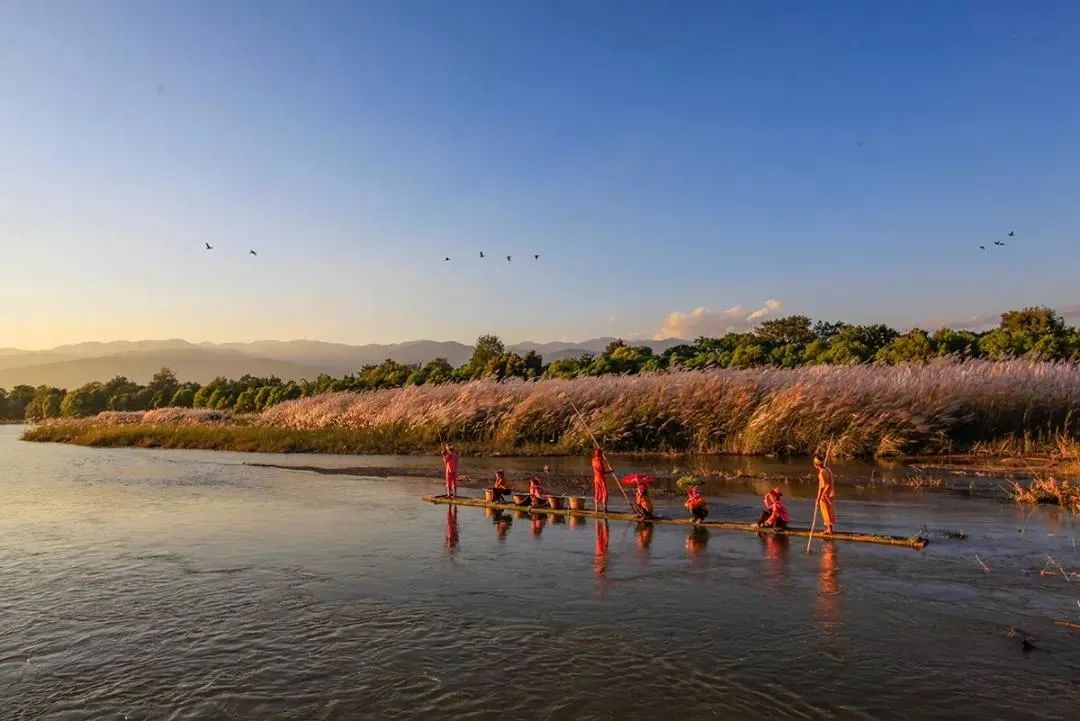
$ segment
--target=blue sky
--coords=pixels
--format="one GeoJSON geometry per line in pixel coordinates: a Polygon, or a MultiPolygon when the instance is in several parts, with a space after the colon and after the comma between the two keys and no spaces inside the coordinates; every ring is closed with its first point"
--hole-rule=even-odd
{"type": "Polygon", "coordinates": [[[850,321],[932,326],[1028,304],[1075,306],[1080,242],[1080,5],[1073,3],[465,2],[0,2],[0,252],[5,261],[0,297],[0,346],[41,347],[74,341],[171,337],[219,341],[303,337],[348,342],[459,339],[494,331],[510,341],[710,333],[788,312],[850,321]]]}

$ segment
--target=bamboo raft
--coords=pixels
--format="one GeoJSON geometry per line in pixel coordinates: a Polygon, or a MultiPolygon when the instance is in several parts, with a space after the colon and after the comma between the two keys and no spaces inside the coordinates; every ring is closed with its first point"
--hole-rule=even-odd
{"type": "MultiPolygon", "coordinates": [[[[689,526],[694,525],[691,518],[679,518],[657,517],[644,522],[635,514],[628,512],[601,512],[584,510],[558,509],[516,505],[512,503],[498,503],[476,498],[458,496],[453,498],[442,495],[423,496],[422,500],[435,504],[458,505],[509,511],[633,522],[643,522],[668,525],[689,526]]],[[[818,530],[814,535],[825,540],[858,542],[923,549],[928,543],[928,539],[919,536],[909,537],[850,532],[836,532],[824,537],[818,530]]],[[[809,528],[789,527],[783,530],[760,528],[754,524],[728,521],[706,521],[696,525],[713,530],[728,530],[758,533],[768,533],[793,537],[808,537],[811,533],[809,528]]]]}

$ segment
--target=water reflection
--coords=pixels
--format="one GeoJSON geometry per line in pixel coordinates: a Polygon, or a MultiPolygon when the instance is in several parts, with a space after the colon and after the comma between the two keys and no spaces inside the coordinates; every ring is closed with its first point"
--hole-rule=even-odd
{"type": "Polygon", "coordinates": [[[766,565],[766,574],[772,581],[771,585],[775,588],[781,588],[786,575],[787,557],[790,545],[790,539],[785,535],[780,535],[772,533],[759,533],[758,536],[762,543],[766,565]]]}
{"type": "Polygon", "coordinates": [[[649,549],[652,543],[655,528],[653,523],[643,522],[637,524],[635,531],[636,542],[638,549],[639,558],[642,565],[647,565],[649,554],[649,549]]]}
{"type": "Polygon", "coordinates": [[[842,594],[842,590],[839,578],[836,544],[830,541],[824,541],[821,547],[819,557],[818,593],[816,603],[817,615],[824,630],[832,630],[838,625],[840,618],[840,602],[842,594]]]}
{"type": "Polygon", "coordinates": [[[547,522],[547,518],[546,514],[537,513],[535,514],[531,514],[531,527],[532,535],[538,540],[547,522]]]}
{"type": "Polygon", "coordinates": [[[710,535],[707,528],[700,526],[695,526],[690,529],[685,542],[685,547],[691,562],[693,566],[700,565],[701,557],[708,543],[710,535]]]}
{"type": "Polygon", "coordinates": [[[510,515],[500,509],[486,509],[488,517],[490,517],[495,527],[498,541],[504,542],[513,520],[510,515]]]}
{"type": "Polygon", "coordinates": [[[449,505],[447,509],[445,536],[445,545],[447,550],[451,553],[455,551],[459,543],[457,506],[453,505],[449,505]]]}
{"type": "Polygon", "coordinates": [[[595,574],[600,578],[605,574],[607,567],[609,540],[609,527],[607,519],[596,519],[595,524],[594,570],[595,574]]]}

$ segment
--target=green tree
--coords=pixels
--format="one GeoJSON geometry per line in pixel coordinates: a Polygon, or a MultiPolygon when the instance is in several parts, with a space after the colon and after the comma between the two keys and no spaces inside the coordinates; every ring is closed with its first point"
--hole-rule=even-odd
{"type": "Polygon", "coordinates": [[[495,335],[482,335],[477,338],[472,355],[466,366],[466,376],[470,378],[477,378],[482,377],[492,359],[503,355],[506,351],[504,343],[495,335]]]}
{"type": "Polygon", "coordinates": [[[235,402],[234,409],[236,413],[252,413],[257,410],[256,401],[257,391],[253,388],[247,388],[240,393],[235,402]]]}
{"type": "Polygon", "coordinates": [[[36,387],[33,396],[25,409],[25,419],[32,421],[38,421],[59,416],[61,404],[66,394],[65,389],[43,386],[36,387]]]}
{"type": "Polygon", "coordinates": [[[82,417],[96,415],[107,408],[109,397],[107,388],[100,383],[94,382],[82,386],[66,393],[60,403],[59,414],[66,417],[82,417]]]}
{"type": "Polygon", "coordinates": [[[935,347],[927,333],[919,329],[913,329],[912,331],[894,338],[890,343],[879,350],[875,355],[875,360],[880,363],[888,364],[909,363],[920,363],[925,362],[935,355],[935,347]]]}
{"type": "Polygon", "coordinates": [[[169,402],[169,405],[176,407],[185,407],[189,408],[194,406],[196,393],[196,389],[188,386],[184,386],[177,389],[177,390],[169,402]]]}
{"type": "Polygon", "coordinates": [[[1031,336],[1054,335],[1061,335],[1065,330],[1065,324],[1063,320],[1053,309],[1040,306],[1008,311],[1001,314],[1000,328],[1015,333],[1023,333],[1031,336]]]}
{"type": "Polygon", "coordinates": [[[778,345],[795,344],[808,344],[816,338],[811,326],[811,320],[807,316],[799,315],[794,315],[765,321],[753,332],[757,337],[769,343],[778,345]]]}

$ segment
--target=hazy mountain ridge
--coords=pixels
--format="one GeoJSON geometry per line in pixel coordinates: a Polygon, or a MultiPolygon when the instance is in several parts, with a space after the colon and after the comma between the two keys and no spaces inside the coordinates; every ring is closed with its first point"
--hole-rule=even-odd
{"type": "MultiPolygon", "coordinates": [[[[472,354],[472,346],[454,341],[419,340],[392,344],[352,345],[309,340],[240,342],[234,343],[194,343],[180,339],[92,342],[66,345],[46,350],[30,351],[8,348],[0,350],[0,388],[10,388],[18,384],[55,386],[69,388],[122,375],[145,384],[160,367],[172,368],[180,380],[204,383],[218,376],[236,378],[246,373],[257,376],[275,375],[285,380],[312,379],[322,373],[338,376],[353,372],[365,365],[379,363],[389,358],[402,363],[424,363],[443,356],[455,367],[465,363],[472,354]]],[[[605,337],[578,342],[524,343],[509,345],[507,349],[523,354],[532,350],[542,355],[547,362],[588,353],[599,354],[614,338],[605,337]]],[[[651,346],[657,353],[684,341],[634,341],[651,346]]]]}

